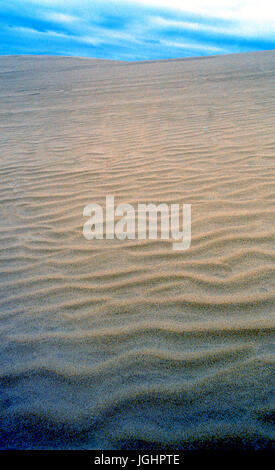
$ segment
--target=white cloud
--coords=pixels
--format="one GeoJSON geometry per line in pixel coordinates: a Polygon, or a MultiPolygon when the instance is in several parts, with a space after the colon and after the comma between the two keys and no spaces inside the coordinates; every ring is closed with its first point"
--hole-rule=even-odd
{"type": "Polygon", "coordinates": [[[238,20],[253,21],[257,22],[267,20],[265,21],[275,20],[275,4],[274,0],[247,0],[167,0],[118,0],[122,3],[134,3],[147,6],[159,7],[181,11],[196,14],[232,20],[238,20]]]}
{"type": "Polygon", "coordinates": [[[49,12],[51,13],[45,13],[44,16],[45,19],[59,23],[64,23],[68,24],[76,22],[80,20],[82,20],[78,17],[66,14],[53,12],[49,12]]]}
{"type": "MultiPolygon", "coordinates": [[[[200,16],[205,20],[210,19],[227,20],[233,23],[223,31],[226,35],[230,27],[235,35],[238,31],[242,34],[256,35],[261,34],[275,36],[275,0],[110,0],[109,6],[120,6],[134,5],[142,7],[152,7],[157,9],[161,8],[179,13],[200,16]]],[[[100,11],[101,5],[106,7],[109,3],[105,0],[64,0],[24,0],[24,3],[33,4],[37,7],[47,7],[53,10],[47,13],[48,17],[54,21],[66,23],[74,22],[78,19],[71,13],[77,11],[82,20],[85,21],[85,16],[96,7],[100,11]],[[59,13],[61,9],[63,13],[59,13]]],[[[204,28],[200,23],[200,29],[204,28]]]]}
{"type": "MultiPolygon", "coordinates": [[[[275,4],[274,0],[116,0],[114,3],[118,4],[134,4],[149,7],[157,7],[209,17],[213,17],[231,20],[236,20],[259,23],[275,21],[275,4]]],[[[69,9],[72,7],[81,11],[82,8],[91,7],[93,3],[99,5],[101,2],[106,5],[107,1],[97,0],[67,0],[24,0],[24,3],[34,4],[37,6],[46,6],[60,9],[65,8],[69,9]]],[[[114,2],[110,1],[110,5],[114,2]]]]}
{"type": "MultiPolygon", "coordinates": [[[[162,8],[184,14],[200,16],[205,20],[212,18],[212,19],[223,20],[231,22],[227,29],[221,30],[222,33],[229,34],[229,33],[253,36],[261,35],[266,37],[269,36],[275,37],[275,0],[119,0],[120,3],[128,4],[130,3],[142,6],[162,8]]],[[[200,30],[204,27],[200,24],[200,30]]]]}
{"type": "Polygon", "coordinates": [[[175,28],[178,30],[186,30],[200,32],[211,33],[223,35],[231,35],[240,36],[251,37],[255,36],[255,32],[260,33],[263,37],[268,36],[275,36],[275,28],[269,26],[271,25],[264,25],[263,29],[259,24],[255,29],[255,25],[247,23],[231,23],[226,26],[223,24],[215,26],[209,24],[196,22],[186,21],[181,21],[168,19],[160,17],[151,17],[150,22],[153,27],[161,28],[165,29],[170,27],[175,28]]]}
{"type": "Polygon", "coordinates": [[[165,41],[161,41],[161,43],[167,47],[182,48],[186,50],[195,50],[199,51],[212,53],[219,52],[225,52],[225,50],[221,48],[217,47],[204,45],[200,43],[195,44],[195,43],[186,42],[182,43],[183,42],[165,41]]]}

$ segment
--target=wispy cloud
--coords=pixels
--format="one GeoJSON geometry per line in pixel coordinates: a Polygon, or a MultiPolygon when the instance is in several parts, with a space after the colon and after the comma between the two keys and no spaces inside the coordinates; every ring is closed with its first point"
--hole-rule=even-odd
{"type": "Polygon", "coordinates": [[[223,51],[221,48],[212,46],[205,46],[199,43],[192,43],[188,42],[184,43],[169,41],[164,41],[166,40],[162,41],[162,44],[168,47],[171,47],[179,49],[199,51],[203,51],[211,53],[217,53],[223,51]]]}
{"type": "Polygon", "coordinates": [[[228,53],[275,48],[275,5],[273,1],[261,0],[260,8],[257,0],[190,0],[84,0],[80,2],[76,0],[2,0],[0,4],[0,54],[51,54],[80,55],[101,58],[139,60],[228,53]]]}
{"type": "Polygon", "coordinates": [[[49,21],[51,21],[55,23],[61,23],[68,24],[77,22],[81,20],[79,17],[66,14],[53,12],[49,12],[44,14],[44,18],[49,21]]]}

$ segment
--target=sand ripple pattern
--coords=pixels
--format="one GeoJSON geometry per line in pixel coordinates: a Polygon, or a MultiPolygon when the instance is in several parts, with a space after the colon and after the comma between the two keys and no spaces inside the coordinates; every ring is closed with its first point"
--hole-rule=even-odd
{"type": "Polygon", "coordinates": [[[274,443],[274,406],[272,392],[275,286],[275,119],[274,94],[275,52],[267,52],[202,59],[128,63],[68,58],[0,57],[0,237],[1,433],[1,448],[134,448],[265,447],[274,443]],[[161,240],[87,241],[82,234],[84,206],[90,202],[104,203],[106,194],[114,195],[117,202],[192,203],[192,247],[184,252],[173,251],[170,242],[161,240]]]}

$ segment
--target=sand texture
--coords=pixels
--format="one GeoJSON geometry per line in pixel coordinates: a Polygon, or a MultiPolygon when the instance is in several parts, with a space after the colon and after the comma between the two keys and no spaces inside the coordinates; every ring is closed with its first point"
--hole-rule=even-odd
{"type": "Polygon", "coordinates": [[[82,448],[99,449],[231,447],[271,447],[274,436],[272,398],[272,347],[275,295],[275,51],[198,59],[129,63],[60,57],[0,57],[0,266],[1,448],[82,448]],[[105,195],[115,195],[116,204],[123,202],[135,205],[140,202],[192,204],[192,244],[187,251],[173,251],[169,240],[86,240],[83,236],[83,207],[91,201],[105,206],[105,195]]]}

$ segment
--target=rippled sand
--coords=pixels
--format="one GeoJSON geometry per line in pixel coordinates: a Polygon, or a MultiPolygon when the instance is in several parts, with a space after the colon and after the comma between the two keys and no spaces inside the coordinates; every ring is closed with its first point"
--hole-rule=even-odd
{"type": "Polygon", "coordinates": [[[200,59],[129,63],[58,57],[0,57],[0,263],[1,401],[1,448],[130,448],[267,447],[273,443],[272,372],[272,342],[275,296],[275,126],[274,93],[275,51],[200,59]],[[84,206],[92,201],[104,205],[106,194],[114,195],[117,203],[159,202],[192,204],[192,245],[186,252],[173,251],[170,241],[129,240],[87,241],[82,235],[84,206]]]}

